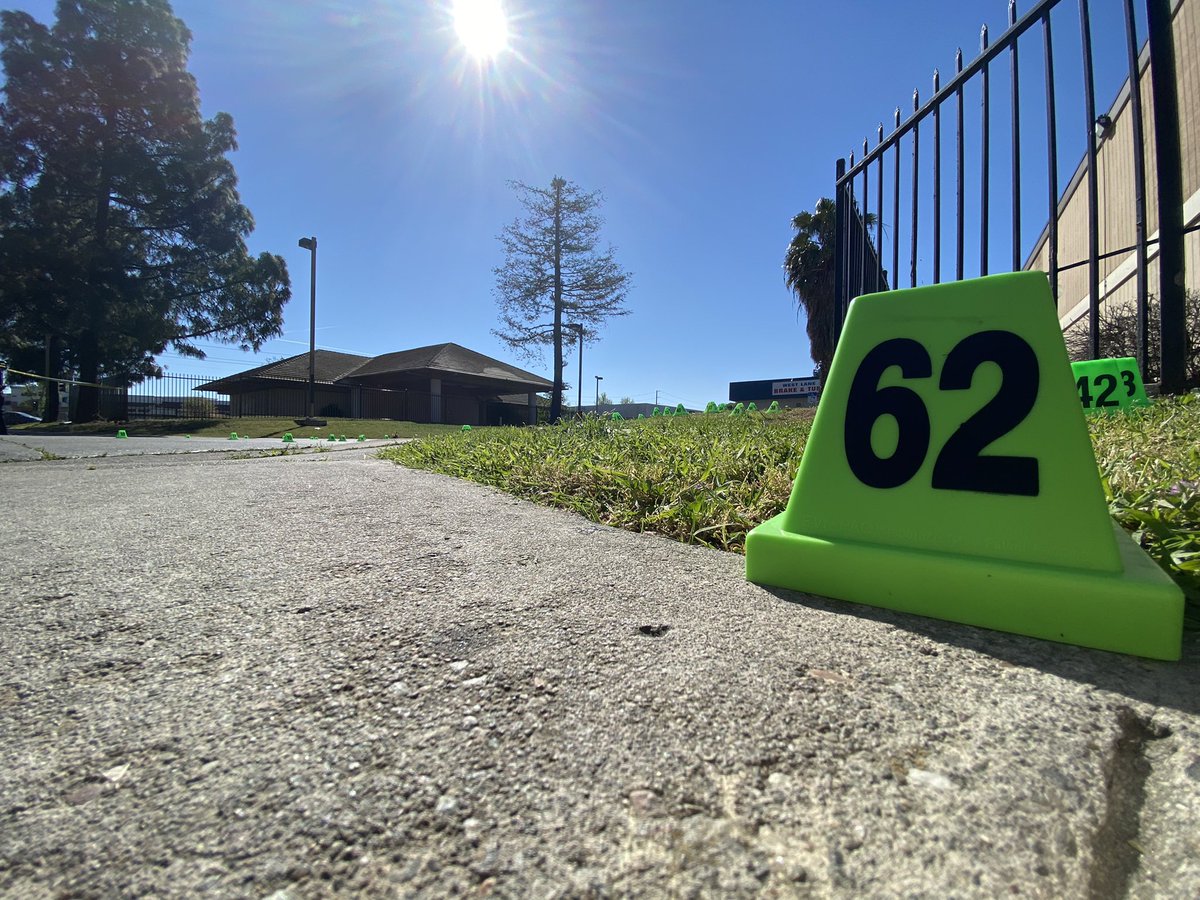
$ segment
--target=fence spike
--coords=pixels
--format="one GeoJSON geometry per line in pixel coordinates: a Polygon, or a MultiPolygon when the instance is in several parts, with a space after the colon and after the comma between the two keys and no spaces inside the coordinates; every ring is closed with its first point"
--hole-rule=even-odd
{"type": "Polygon", "coordinates": [[[881,121],[877,127],[877,144],[882,144],[883,138],[883,125],[881,121]]]}
{"type": "Polygon", "coordinates": [[[985,22],[981,27],[980,37],[981,45],[981,50],[986,50],[988,47],[988,27],[985,22]]]}

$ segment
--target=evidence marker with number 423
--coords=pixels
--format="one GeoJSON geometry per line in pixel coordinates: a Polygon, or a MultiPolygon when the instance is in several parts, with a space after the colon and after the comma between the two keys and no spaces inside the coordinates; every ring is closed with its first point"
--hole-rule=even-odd
{"type": "Polygon", "coordinates": [[[1072,371],[1081,405],[1086,412],[1111,412],[1130,409],[1149,405],[1136,358],[1111,358],[1076,362],[1072,363],[1072,371]]]}
{"type": "Polygon", "coordinates": [[[747,577],[753,582],[1064,642],[1166,659],[1179,658],[1182,625],[1183,593],[1115,524],[1108,514],[1075,383],[1044,273],[1026,272],[860,297],[852,302],[786,511],[753,530],[747,538],[747,577]]]}

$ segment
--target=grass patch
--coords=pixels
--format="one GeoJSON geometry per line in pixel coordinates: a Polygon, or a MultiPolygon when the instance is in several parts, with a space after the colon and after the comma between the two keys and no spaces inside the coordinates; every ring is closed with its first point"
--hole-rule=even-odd
{"type": "Polygon", "coordinates": [[[388,449],[380,454],[397,462],[491,485],[531,500],[576,511],[594,521],[639,532],[656,532],[687,542],[740,552],[748,530],[785,507],[799,458],[811,427],[811,410],[775,415],[665,417],[615,422],[593,418],[554,427],[474,430],[388,449]]]}
{"type": "MultiPolygon", "coordinates": [[[[385,450],[380,454],[399,463],[477,481],[537,502],[574,510],[594,521],[639,532],[656,532],[687,542],[743,553],[746,532],[784,509],[811,426],[811,410],[739,417],[702,415],[617,422],[595,419],[553,427],[490,429],[446,435],[385,450]]],[[[1160,399],[1151,407],[1120,415],[1088,417],[1089,428],[1111,514],[1182,587],[1189,600],[1188,625],[1200,628],[1200,395],[1160,399]]]]}
{"type": "Polygon", "coordinates": [[[1200,393],[1177,398],[1160,398],[1150,407],[1119,415],[1089,417],[1089,429],[1111,514],[1160,565],[1174,576],[1189,599],[1189,625],[1200,628],[1200,393]]]}
{"type": "Polygon", "coordinates": [[[172,419],[136,421],[120,425],[108,422],[72,423],[41,423],[11,428],[10,433],[16,435],[115,435],[117,428],[125,428],[129,437],[151,437],[182,436],[227,438],[231,432],[251,438],[278,437],[289,431],[296,437],[327,437],[331,433],[354,440],[361,434],[368,439],[381,439],[386,435],[391,437],[420,438],[460,431],[462,426],[424,424],[384,420],[329,418],[325,428],[303,428],[296,425],[294,418],[241,417],[220,419],[172,419]]]}

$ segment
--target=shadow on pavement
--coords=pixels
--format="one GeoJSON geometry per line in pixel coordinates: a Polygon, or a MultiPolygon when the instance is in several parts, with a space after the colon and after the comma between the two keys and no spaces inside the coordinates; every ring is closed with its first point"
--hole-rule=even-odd
{"type": "Polygon", "coordinates": [[[963,648],[1013,664],[1028,667],[1154,705],[1192,714],[1200,714],[1200,632],[1184,631],[1181,661],[1173,662],[1146,659],[1113,652],[1085,648],[933,619],[850,602],[830,599],[764,586],[764,590],[781,600],[814,609],[889,624],[897,628],[938,642],[963,648]]]}

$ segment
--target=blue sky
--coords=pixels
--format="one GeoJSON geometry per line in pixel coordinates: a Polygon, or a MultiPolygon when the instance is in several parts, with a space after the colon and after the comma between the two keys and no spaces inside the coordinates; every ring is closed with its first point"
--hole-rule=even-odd
{"type": "MultiPolygon", "coordinates": [[[[240,148],[233,156],[243,199],[258,223],[249,247],[285,256],[294,286],[282,340],[271,341],[257,357],[226,345],[206,344],[206,362],[163,355],[170,372],[219,376],[308,349],[309,261],[297,238],[318,236],[317,346],[371,355],[450,340],[550,377],[550,362],[520,360],[490,333],[497,325],[493,270],[503,259],[496,235],[521,212],[508,180],[545,186],[556,174],[604,194],[605,237],[633,278],[628,317],[610,321],[599,343],[584,348],[584,402],[594,395],[596,374],[610,397],[698,405],[726,398],[729,381],[804,376],[813,370],[802,320],[783,282],[781,264],[794,214],[833,192],[834,159],[856,149],[899,104],[907,116],[914,86],[926,97],[935,66],[948,78],[957,46],[974,59],[981,22],[997,37],[1007,25],[1004,0],[849,0],[839,4],[771,0],[504,0],[512,48],[483,67],[466,55],[453,27],[449,0],[175,0],[174,9],[193,32],[191,64],[206,115],[228,111],[238,128],[240,148]]],[[[1120,3],[1094,0],[1098,108],[1107,108],[1124,74],[1120,3]]],[[[1078,27],[1072,2],[1054,13],[1061,90],[1078,92],[1078,27]]],[[[1082,119],[1073,127],[1069,114],[1060,124],[1061,179],[1068,179],[1082,153],[1082,119]]],[[[1023,219],[1026,249],[1045,222],[1045,208],[1030,201],[1023,219]]],[[[0,0],[51,23],[53,2],[0,0]]],[[[1041,91],[1040,59],[1028,52],[1031,76],[1025,92],[1041,91]]],[[[996,226],[995,260],[1009,259],[1007,228],[996,226]]],[[[1030,137],[1026,165],[1037,170],[1039,131],[1030,137]]],[[[578,361],[571,349],[565,376],[573,384],[578,361]]],[[[993,147],[993,167],[1006,167],[1007,153],[993,147]]],[[[1008,132],[996,125],[992,144],[1005,145],[1008,132]]],[[[993,197],[1008,197],[1002,178],[993,197]]]]}

